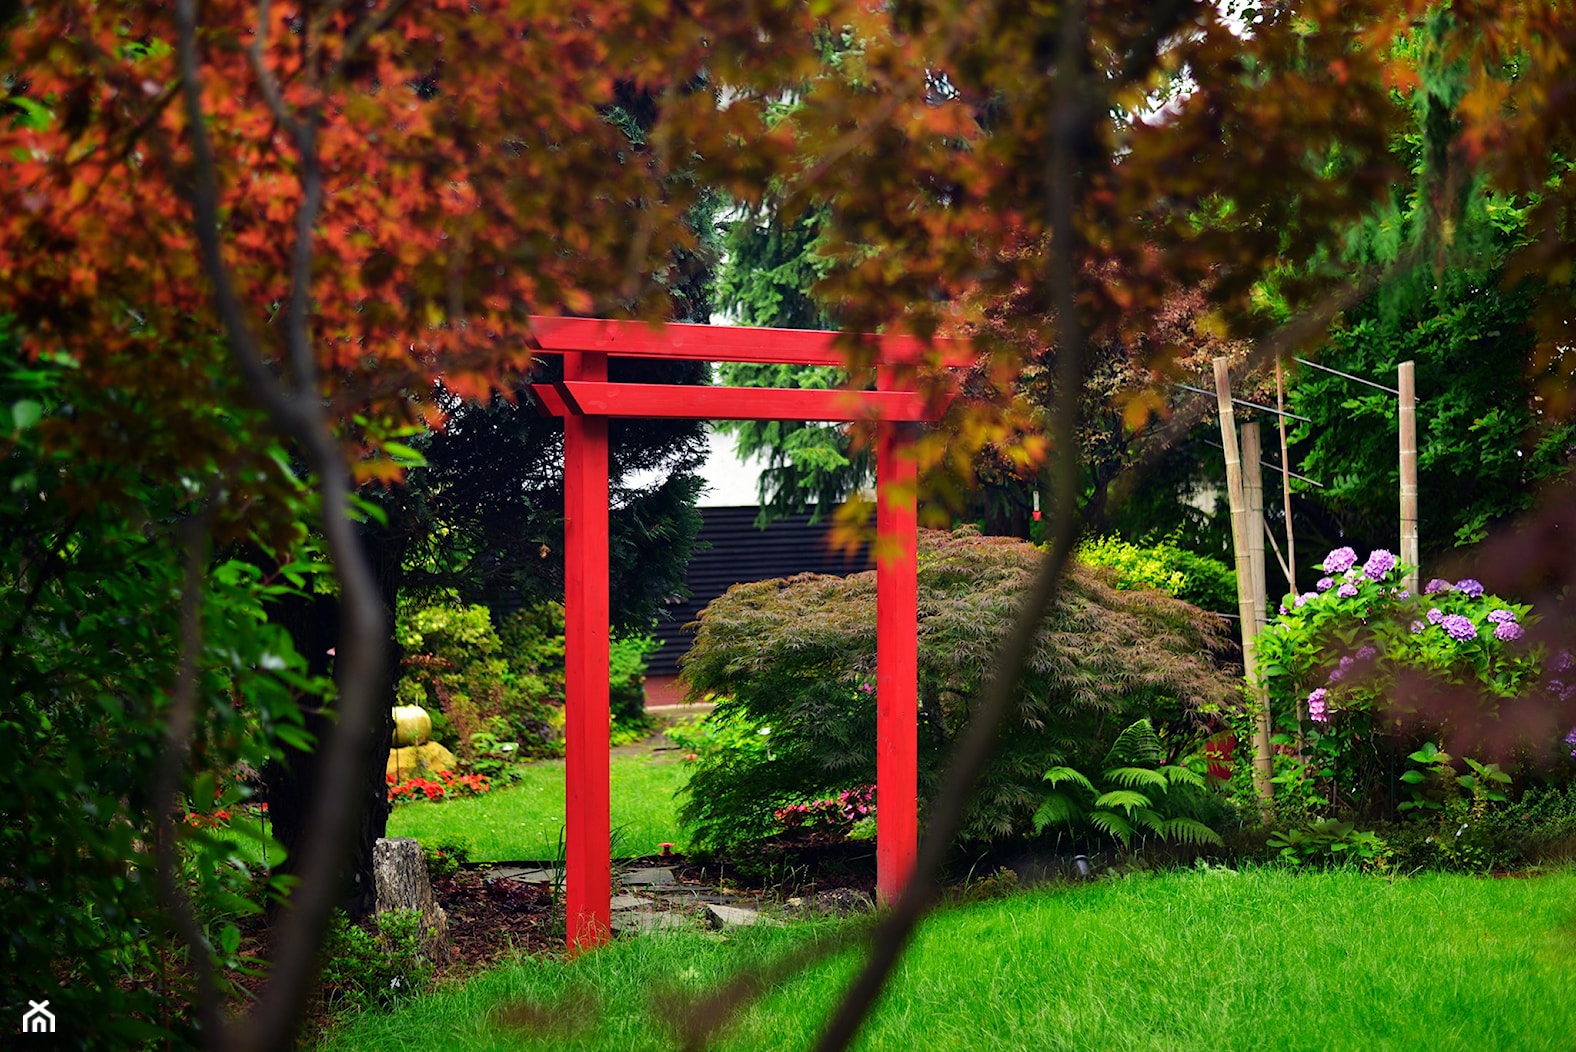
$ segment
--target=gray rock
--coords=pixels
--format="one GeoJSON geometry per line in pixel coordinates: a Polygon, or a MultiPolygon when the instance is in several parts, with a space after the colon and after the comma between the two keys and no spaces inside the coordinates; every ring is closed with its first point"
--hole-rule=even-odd
{"type": "Polygon", "coordinates": [[[672,885],[676,883],[672,869],[665,867],[644,867],[630,870],[618,876],[618,882],[626,886],[672,885]]]}
{"type": "Polygon", "coordinates": [[[692,886],[654,886],[643,888],[644,892],[663,901],[690,904],[701,904],[710,903],[758,908],[760,904],[759,900],[744,896],[692,886]]]}
{"type": "Polygon", "coordinates": [[[687,918],[682,914],[670,912],[636,911],[623,911],[612,917],[609,925],[616,934],[639,934],[647,932],[684,928],[689,926],[687,918]]]}
{"type": "Polygon", "coordinates": [[[782,923],[772,918],[766,917],[755,910],[736,906],[725,905],[714,903],[707,903],[708,918],[712,927],[717,929],[749,926],[758,924],[777,925],[782,923]]]}
{"type": "Polygon", "coordinates": [[[611,911],[618,911],[635,909],[652,904],[652,900],[632,895],[623,894],[615,896],[611,899],[610,905],[611,911]]]}
{"type": "Polygon", "coordinates": [[[526,883],[552,883],[557,875],[554,870],[530,867],[514,867],[506,866],[490,869],[484,879],[488,881],[505,879],[518,881],[526,883]]]}

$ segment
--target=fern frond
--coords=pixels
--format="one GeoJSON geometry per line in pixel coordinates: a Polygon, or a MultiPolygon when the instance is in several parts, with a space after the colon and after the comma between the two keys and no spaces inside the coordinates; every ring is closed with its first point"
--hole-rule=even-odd
{"type": "Polygon", "coordinates": [[[1136,808],[1129,814],[1135,827],[1146,829],[1163,837],[1164,833],[1165,819],[1157,812],[1149,808],[1136,808]]]}
{"type": "Polygon", "coordinates": [[[1047,796],[1033,816],[1032,821],[1036,833],[1042,832],[1046,827],[1060,823],[1073,824],[1083,811],[1070,796],[1056,791],[1047,796]]]}
{"type": "Polygon", "coordinates": [[[1162,793],[1166,792],[1170,784],[1165,775],[1153,769],[1144,767],[1118,767],[1105,770],[1102,776],[1105,781],[1131,789],[1146,787],[1158,789],[1162,793]]]}
{"type": "Polygon", "coordinates": [[[1054,786],[1067,782],[1071,782],[1082,787],[1092,794],[1096,792],[1095,786],[1085,775],[1071,767],[1059,766],[1048,769],[1042,778],[1054,786]]]}
{"type": "Polygon", "coordinates": [[[1202,775],[1188,767],[1177,765],[1168,765],[1158,769],[1169,781],[1173,785],[1186,785],[1201,788],[1205,787],[1205,779],[1202,775]]]}
{"type": "Polygon", "coordinates": [[[1140,719],[1122,731],[1114,741],[1104,761],[1104,766],[1117,767],[1129,766],[1158,767],[1165,757],[1163,744],[1148,719],[1140,719]]]}
{"type": "Polygon", "coordinates": [[[1100,794],[1094,801],[1095,807],[1108,808],[1119,807],[1131,814],[1136,808],[1150,808],[1152,803],[1149,797],[1137,791],[1124,789],[1117,789],[1100,794]]]}
{"type": "Polygon", "coordinates": [[[1116,839],[1125,847],[1129,845],[1133,832],[1133,828],[1121,815],[1111,811],[1095,811],[1090,814],[1088,818],[1089,823],[1104,832],[1116,839]]]}
{"type": "Polygon", "coordinates": [[[1172,839],[1180,843],[1195,845],[1207,844],[1220,845],[1222,841],[1219,835],[1203,823],[1191,818],[1177,817],[1164,822],[1157,832],[1166,839],[1172,839]]]}

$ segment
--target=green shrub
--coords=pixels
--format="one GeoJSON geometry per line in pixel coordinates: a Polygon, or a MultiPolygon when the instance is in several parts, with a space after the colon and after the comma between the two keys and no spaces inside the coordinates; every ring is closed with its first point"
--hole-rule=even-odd
{"type": "Polygon", "coordinates": [[[435,969],[422,952],[422,920],[419,911],[407,909],[387,911],[376,916],[376,934],[350,922],[343,913],[337,913],[323,947],[321,980],[326,1001],[333,1006],[358,1011],[372,1007],[387,1008],[426,991],[435,969]]]}
{"type": "Polygon", "coordinates": [[[1384,839],[1372,831],[1360,830],[1352,823],[1333,819],[1319,819],[1301,827],[1273,833],[1268,840],[1268,847],[1277,853],[1280,860],[1290,865],[1349,865],[1371,871],[1385,870],[1390,862],[1390,848],[1384,839]]]}
{"type": "Polygon", "coordinates": [[[1518,800],[1500,813],[1493,827],[1496,851],[1495,863],[1502,865],[1567,861],[1576,860],[1576,782],[1560,786],[1540,786],[1527,789],[1518,800]]]}
{"type": "Polygon", "coordinates": [[[611,640],[609,653],[610,705],[615,735],[621,730],[626,735],[645,735],[655,726],[655,721],[645,712],[645,677],[648,656],[660,646],[651,635],[615,637],[611,640]]]}
{"type": "Polygon", "coordinates": [[[469,842],[446,839],[432,845],[423,844],[423,854],[430,882],[434,882],[454,876],[469,859],[469,842]]]}
{"type": "Polygon", "coordinates": [[[485,606],[463,605],[451,598],[444,602],[405,605],[397,619],[396,632],[406,657],[397,696],[402,703],[421,705],[434,715],[434,737],[468,760],[476,758],[475,735],[500,730],[499,720],[525,756],[555,755],[561,752],[562,688],[555,696],[528,649],[523,657],[506,649],[485,606]]]}
{"type": "Polygon", "coordinates": [[[1114,570],[1116,587],[1122,589],[1155,588],[1204,609],[1223,614],[1236,614],[1238,605],[1235,573],[1219,561],[1179,547],[1171,540],[1148,546],[1132,544],[1113,535],[1083,542],[1077,556],[1085,563],[1114,570]]]}
{"type": "MultiPolygon", "coordinates": [[[[25,994],[49,1002],[61,1020],[61,1042],[84,1048],[196,1048],[195,962],[161,900],[157,846],[170,846],[173,880],[187,898],[222,995],[245,997],[238,970],[257,966],[241,957],[240,921],[283,893],[284,879],[258,877],[251,861],[280,849],[255,821],[223,823],[246,805],[254,788],[234,772],[254,772],[280,755],[281,742],[308,746],[301,709],[332,696],[332,684],[313,676],[285,628],[268,620],[271,601],[310,587],[313,551],[291,522],[308,514],[304,497],[274,481],[291,458],[253,412],[153,406],[127,391],[98,388],[65,354],[23,355],[0,318],[0,622],[6,630],[0,654],[0,984],[8,1006],[25,994]],[[196,589],[201,622],[189,695],[193,720],[188,753],[170,754],[172,688],[179,694],[183,598],[190,595],[184,562],[199,537],[216,539],[196,589]],[[179,755],[176,808],[197,817],[166,828],[151,786],[162,763],[179,755]],[[248,561],[265,548],[283,567],[248,561]]],[[[208,375],[220,400],[232,395],[220,369],[208,375]]]]}
{"type": "MultiPolygon", "coordinates": [[[[708,725],[729,729],[718,737],[749,746],[697,750],[682,812],[704,846],[724,846],[774,832],[776,810],[870,785],[875,779],[875,576],[869,572],[845,577],[810,575],[736,586],[705,609],[683,671],[692,697],[714,692],[720,699],[708,725]]],[[[1027,831],[1043,795],[1043,773],[1056,765],[1090,770],[1107,754],[1119,730],[1149,717],[1173,757],[1201,730],[1200,710],[1235,705],[1238,688],[1210,657],[1226,643],[1219,620],[1156,591],[1117,591],[1088,568],[1073,564],[1040,634],[1020,691],[1019,704],[967,816],[965,836],[987,840],[1027,831]]],[[[919,568],[919,760],[922,798],[933,792],[946,754],[971,714],[974,698],[1041,555],[1024,542],[965,531],[921,534],[919,568]]]]}
{"type": "MultiPolygon", "coordinates": [[[[486,606],[462,604],[451,596],[404,607],[396,629],[406,653],[398,695],[401,703],[423,705],[433,717],[433,737],[458,752],[474,769],[505,782],[513,780],[513,767],[519,760],[562,755],[565,648],[563,607],[554,602],[504,615],[497,627],[486,606]]],[[[610,644],[610,700],[615,744],[645,736],[654,724],[644,712],[644,685],[647,656],[658,646],[648,635],[613,638],[610,644]]]]}

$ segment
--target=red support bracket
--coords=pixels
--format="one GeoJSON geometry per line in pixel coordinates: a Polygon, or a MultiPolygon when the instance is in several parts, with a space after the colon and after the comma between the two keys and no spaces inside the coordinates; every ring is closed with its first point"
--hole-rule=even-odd
{"type": "Polygon", "coordinates": [[[853,421],[877,419],[882,420],[919,421],[936,419],[944,412],[951,396],[931,400],[915,392],[826,389],[778,389],[572,381],[532,385],[532,391],[551,414],[576,413],[592,416],[626,418],[853,421]]]}

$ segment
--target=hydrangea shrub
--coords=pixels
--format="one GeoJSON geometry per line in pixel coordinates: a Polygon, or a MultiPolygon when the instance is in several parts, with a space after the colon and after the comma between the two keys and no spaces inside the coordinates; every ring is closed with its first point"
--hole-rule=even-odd
{"type": "MultiPolygon", "coordinates": [[[[1476,579],[1430,581],[1421,595],[1412,595],[1401,585],[1405,568],[1389,550],[1375,550],[1362,562],[1351,547],[1330,551],[1320,568],[1325,572],[1312,591],[1287,596],[1258,641],[1259,670],[1279,734],[1283,767],[1321,779],[1326,804],[1352,812],[1381,816],[1395,813],[1396,775],[1423,740],[1459,735],[1471,738],[1472,726],[1499,719],[1509,706],[1546,704],[1568,687],[1550,676],[1571,658],[1529,645],[1524,630],[1532,609],[1492,594],[1476,579]],[[1474,712],[1430,706],[1429,694],[1442,688],[1454,696],[1473,698],[1474,712]]],[[[1527,742],[1524,754],[1547,756],[1555,743],[1527,742]]]]}

